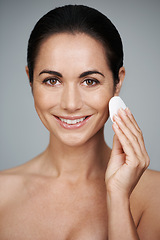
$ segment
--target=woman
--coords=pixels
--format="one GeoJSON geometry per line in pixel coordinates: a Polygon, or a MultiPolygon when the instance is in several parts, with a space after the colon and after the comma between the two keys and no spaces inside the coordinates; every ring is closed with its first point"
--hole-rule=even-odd
{"type": "Polygon", "coordinates": [[[118,95],[120,91],[125,75],[125,70],[123,66],[123,52],[121,39],[118,32],[108,18],[94,9],[83,6],[74,6],[70,5],[52,10],[40,19],[32,31],[28,45],[28,64],[26,71],[29,78],[36,110],[41,120],[50,133],[50,141],[46,150],[38,156],[21,166],[0,173],[0,190],[1,194],[0,207],[0,238],[9,240],[30,239],[39,240],[43,239],[70,240],[86,239],[99,240],[107,239],[112,240],[160,239],[160,231],[159,227],[160,217],[159,209],[160,179],[160,174],[150,170],[146,170],[149,164],[149,158],[145,148],[142,133],[129,109],[119,111],[114,117],[113,129],[115,133],[112,150],[106,145],[103,132],[105,123],[109,117],[108,104],[111,97],[118,95]]]}

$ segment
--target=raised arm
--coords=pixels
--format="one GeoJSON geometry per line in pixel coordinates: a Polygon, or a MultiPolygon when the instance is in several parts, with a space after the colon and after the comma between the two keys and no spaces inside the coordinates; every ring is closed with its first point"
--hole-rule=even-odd
{"type": "Polygon", "coordinates": [[[126,110],[121,109],[118,113],[118,116],[114,116],[114,120],[113,129],[115,133],[113,143],[113,147],[111,157],[107,168],[106,175],[107,200],[108,212],[108,240],[117,240],[121,239],[126,240],[138,240],[140,239],[138,235],[136,227],[134,223],[130,209],[130,196],[134,188],[138,182],[143,173],[148,166],[150,161],[147,153],[145,147],[143,138],[142,133],[128,107],[126,110]]]}

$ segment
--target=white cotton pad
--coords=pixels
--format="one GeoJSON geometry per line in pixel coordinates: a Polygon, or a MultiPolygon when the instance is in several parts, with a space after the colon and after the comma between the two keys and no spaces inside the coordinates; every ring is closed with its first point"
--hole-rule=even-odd
{"type": "Polygon", "coordinates": [[[111,98],[109,102],[109,107],[110,117],[113,123],[113,115],[118,113],[118,111],[120,108],[125,109],[126,107],[126,106],[122,99],[118,96],[115,96],[111,98]]]}

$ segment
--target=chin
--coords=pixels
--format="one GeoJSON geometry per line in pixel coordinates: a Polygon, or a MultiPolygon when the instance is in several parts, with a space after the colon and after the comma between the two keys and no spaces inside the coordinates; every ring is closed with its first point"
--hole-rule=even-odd
{"type": "Polygon", "coordinates": [[[104,127],[103,125],[101,128],[96,131],[95,130],[87,133],[82,132],[80,133],[71,133],[57,136],[58,140],[59,141],[66,146],[71,147],[80,147],[92,142],[99,141],[99,137],[103,135],[103,131],[104,127]]]}
{"type": "Polygon", "coordinates": [[[60,138],[61,143],[69,147],[78,147],[82,146],[87,143],[90,139],[83,136],[77,136],[79,135],[75,136],[75,135],[73,136],[71,135],[65,138],[61,139],[60,138]]]}

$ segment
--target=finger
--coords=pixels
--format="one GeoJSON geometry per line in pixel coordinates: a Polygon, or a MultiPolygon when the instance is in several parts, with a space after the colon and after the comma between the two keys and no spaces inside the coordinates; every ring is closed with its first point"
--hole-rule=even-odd
{"type": "Polygon", "coordinates": [[[123,150],[126,155],[126,159],[125,163],[130,166],[134,168],[137,167],[144,170],[149,166],[150,160],[148,156],[148,153],[144,158],[143,153],[140,153],[138,157],[137,154],[137,148],[133,148],[133,146],[131,142],[123,132],[116,122],[114,122],[113,127],[113,129],[119,140],[122,146],[123,150]]]}
{"type": "Polygon", "coordinates": [[[141,132],[141,130],[138,125],[133,115],[128,107],[125,109],[125,111],[133,124],[134,124],[138,131],[141,132]]]}
{"type": "Polygon", "coordinates": [[[131,156],[132,157],[136,155],[133,147],[130,141],[127,137],[123,132],[119,126],[120,125],[116,122],[118,121],[114,122],[113,127],[113,129],[119,140],[122,146],[123,150],[127,156],[131,156]]]}
{"type": "Polygon", "coordinates": [[[128,108],[124,110],[122,109],[121,108],[118,112],[118,116],[119,116],[123,119],[127,126],[128,124],[129,126],[135,135],[137,134],[135,133],[141,132],[141,131],[137,123],[129,109],[128,108]]]}
{"type": "Polygon", "coordinates": [[[116,134],[115,134],[113,138],[112,154],[112,156],[118,155],[124,153],[122,146],[116,134]]]}
{"type": "Polygon", "coordinates": [[[134,140],[137,140],[139,142],[142,152],[146,152],[145,145],[144,146],[144,141],[142,132],[139,127],[134,118],[129,109],[124,111],[123,109],[118,112],[119,114],[119,115],[124,122],[126,126],[127,126],[137,139],[134,140]]]}
{"type": "Polygon", "coordinates": [[[107,174],[106,176],[108,180],[109,178],[113,173],[117,172],[117,171],[125,162],[125,154],[122,148],[122,146],[116,134],[115,134],[113,138],[113,145],[111,155],[107,168],[107,174]]]}
{"type": "Polygon", "coordinates": [[[138,131],[136,135],[138,138],[143,152],[147,154],[147,152],[145,146],[143,135],[143,134],[134,117],[129,108],[126,108],[125,110],[128,116],[135,126],[137,130],[138,131]]]}
{"type": "MultiPolygon", "coordinates": [[[[121,118],[116,115],[115,118],[114,118],[117,124],[121,130],[124,136],[126,137],[127,141],[129,141],[131,146],[133,147],[134,151],[139,159],[140,158],[141,158],[143,154],[142,155],[142,151],[139,143],[137,138],[133,133],[128,126],[126,126],[124,122],[121,118]]],[[[132,126],[133,128],[133,123],[132,126]]]]}
{"type": "MultiPolygon", "coordinates": [[[[130,141],[138,158],[140,161],[141,165],[145,167],[145,166],[148,167],[150,160],[147,152],[145,146],[142,136],[139,136],[140,133],[136,130],[134,128],[135,128],[133,124],[134,123],[131,123],[127,116],[124,115],[123,119],[119,118],[117,118],[117,121],[119,121],[119,126],[123,132],[127,137],[130,141]],[[129,121],[128,125],[129,124],[131,124],[129,127],[127,127],[123,120],[124,120],[124,117],[126,122],[129,121]],[[134,130],[137,135],[134,135],[133,132],[133,128],[134,130]],[[132,127],[130,126],[132,125],[132,127]],[[132,132],[131,130],[132,129],[132,132]]],[[[115,119],[116,121],[116,118],[115,119]]],[[[118,125],[118,122],[117,123],[118,125]]]]}

